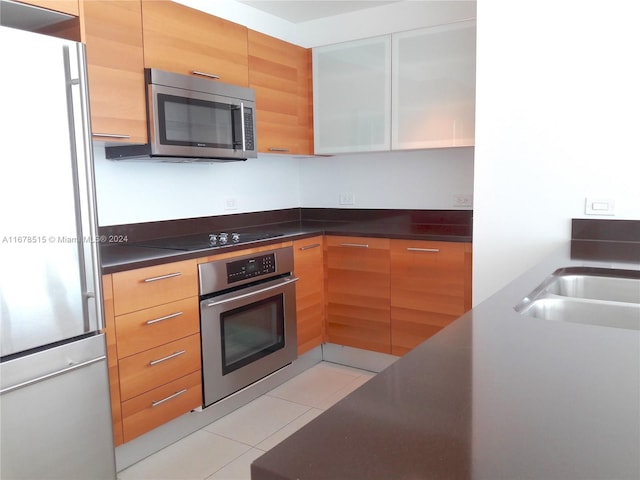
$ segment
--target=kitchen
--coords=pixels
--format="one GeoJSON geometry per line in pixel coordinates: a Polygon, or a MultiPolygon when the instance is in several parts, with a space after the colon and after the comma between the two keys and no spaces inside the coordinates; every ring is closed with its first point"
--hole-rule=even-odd
{"type": "MultiPolygon", "coordinates": [[[[634,138],[637,121],[606,122],[607,118],[619,118],[638,101],[633,85],[637,83],[637,75],[626,62],[633,52],[620,47],[634,44],[623,35],[633,35],[633,29],[616,28],[609,33],[605,44],[616,56],[612,56],[588,34],[601,20],[599,12],[568,2],[563,10],[553,6],[554,28],[545,30],[547,44],[539,44],[539,28],[529,20],[533,15],[541,25],[549,22],[544,4],[523,12],[510,5],[488,5],[478,2],[478,22],[481,27],[484,13],[486,31],[478,30],[478,52],[476,148],[465,150],[395,154],[302,159],[268,156],[269,165],[250,160],[242,164],[192,165],[117,163],[100,159],[100,147],[95,148],[100,225],[230,213],[225,208],[227,198],[237,198],[237,213],[292,207],[337,207],[339,192],[355,192],[355,208],[452,208],[452,195],[474,193],[474,301],[475,305],[568,239],[569,218],[584,216],[584,197],[616,198],[616,218],[638,219],[637,162],[629,161],[628,145],[618,139],[634,138]],[[601,115],[574,115],[573,110],[581,111],[583,103],[605,80],[587,67],[593,63],[593,52],[600,54],[597,60],[619,74],[617,87],[608,93],[610,102],[599,104],[601,115]],[[234,169],[242,169],[254,186],[263,178],[268,178],[273,186],[264,197],[243,196],[234,169]],[[583,15],[581,40],[586,43],[580,47],[564,39],[564,22],[570,22],[576,10],[583,15]],[[544,70],[532,72],[529,64],[535,60],[563,68],[562,89],[557,91],[544,70]],[[567,108],[568,125],[554,125],[548,115],[552,105],[567,108]],[[576,61],[565,65],[554,45],[575,49],[576,61]],[[511,84],[528,93],[527,97],[515,91],[518,102],[506,101],[501,94],[511,84]],[[624,178],[597,174],[601,159],[610,170],[627,172],[624,178]],[[318,178],[328,179],[329,189],[317,190],[318,178]],[[220,180],[224,190],[211,192],[210,183],[220,180]],[[513,22],[504,24],[504,11],[510,11],[513,22]],[[524,53],[504,51],[509,48],[525,48],[524,53]],[[343,174],[338,181],[333,174],[338,167],[343,174]],[[415,169],[425,172],[422,185],[415,169]],[[210,202],[212,210],[202,211],[202,205],[210,202]],[[514,38],[520,42],[504,42],[501,38],[514,38]],[[559,171],[557,176],[550,176],[548,171],[559,171]],[[541,199],[540,185],[546,185],[541,199]],[[392,181],[392,189],[384,189],[392,181]],[[207,180],[209,171],[214,180],[207,180]]],[[[630,21],[630,15],[619,14],[618,22],[630,21]]],[[[362,21],[357,24],[369,25],[377,23],[362,21]]]]}

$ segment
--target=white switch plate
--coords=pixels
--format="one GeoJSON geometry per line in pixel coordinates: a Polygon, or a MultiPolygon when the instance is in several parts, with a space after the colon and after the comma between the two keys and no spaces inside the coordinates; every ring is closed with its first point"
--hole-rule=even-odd
{"type": "Polygon", "coordinates": [[[339,195],[339,205],[354,205],[355,203],[355,194],[352,192],[341,192],[339,195]]]}
{"type": "Polygon", "coordinates": [[[585,200],[585,215],[600,215],[611,216],[615,215],[615,200],[611,198],[591,198],[587,197],[585,200]]]}
{"type": "Polygon", "coordinates": [[[473,195],[471,194],[454,194],[453,198],[454,206],[462,207],[463,206],[469,206],[469,207],[473,205],[473,195]]]}

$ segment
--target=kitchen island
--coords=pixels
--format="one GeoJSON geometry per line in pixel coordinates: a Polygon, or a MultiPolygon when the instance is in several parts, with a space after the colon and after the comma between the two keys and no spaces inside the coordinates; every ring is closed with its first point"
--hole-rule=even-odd
{"type": "Polygon", "coordinates": [[[513,308],[559,267],[584,266],[640,270],[639,245],[604,243],[574,237],[574,240],[405,356],[253,463],[252,480],[317,479],[430,479],[435,478],[512,479],[640,479],[640,334],[638,330],[538,319],[517,313],[513,308]]]}

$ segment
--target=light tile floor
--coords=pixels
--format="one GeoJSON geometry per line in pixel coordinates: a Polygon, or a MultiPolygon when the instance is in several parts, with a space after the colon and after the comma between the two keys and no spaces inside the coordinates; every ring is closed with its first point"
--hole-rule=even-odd
{"type": "Polygon", "coordinates": [[[371,372],[326,362],[321,362],[304,372],[255,400],[145,459],[120,472],[118,480],[250,480],[250,463],[375,375],[371,372]]]}

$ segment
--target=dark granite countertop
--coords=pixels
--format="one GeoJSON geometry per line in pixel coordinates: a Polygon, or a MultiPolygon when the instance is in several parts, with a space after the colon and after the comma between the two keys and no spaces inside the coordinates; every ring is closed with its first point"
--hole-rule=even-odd
{"type": "Polygon", "coordinates": [[[304,238],[322,234],[333,235],[362,236],[456,242],[472,242],[472,211],[439,210],[329,209],[288,209],[279,211],[204,218],[107,227],[101,227],[100,234],[112,242],[103,244],[101,248],[102,273],[105,274],[177,261],[208,256],[220,253],[304,238]],[[193,251],[179,251],[145,247],[145,240],[173,237],[198,232],[222,231],[268,232],[281,235],[265,240],[193,251]]]}
{"type": "Polygon", "coordinates": [[[402,358],[251,464],[253,480],[464,479],[640,479],[640,331],[532,318],[515,312],[513,307],[558,268],[577,265],[640,270],[638,246],[628,256],[609,262],[596,253],[607,252],[595,243],[587,249],[577,241],[572,252],[568,244],[402,358]]]}

